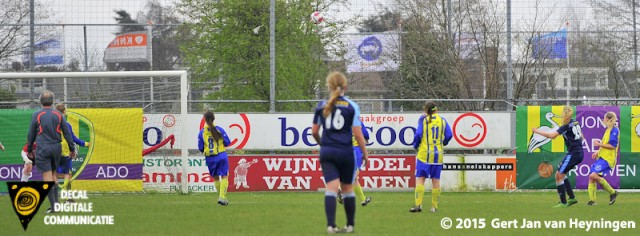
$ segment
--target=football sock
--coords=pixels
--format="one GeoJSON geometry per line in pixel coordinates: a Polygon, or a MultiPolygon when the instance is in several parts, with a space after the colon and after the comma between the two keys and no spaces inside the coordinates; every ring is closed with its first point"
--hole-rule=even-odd
{"type": "Polygon", "coordinates": [[[424,184],[420,184],[422,185],[417,185],[415,188],[414,199],[415,197],[415,206],[419,206],[422,205],[423,198],[424,194],[425,188],[424,184]]]}
{"type": "Polygon", "coordinates": [[[58,202],[58,185],[54,183],[50,190],[48,194],[49,201],[51,205],[51,209],[53,210],[55,206],[56,205],[54,204],[58,202]]]}
{"type": "Polygon", "coordinates": [[[569,197],[569,199],[574,199],[575,197],[570,181],[569,182],[568,178],[565,178],[564,180],[564,184],[566,192],[569,197]]]}
{"type": "Polygon", "coordinates": [[[347,224],[345,225],[350,226],[348,225],[354,226],[355,220],[356,205],[355,194],[352,192],[344,194],[343,193],[344,199],[344,206],[347,220],[347,224]]]}
{"type": "Polygon", "coordinates": [[[337,201],[336,203],[337,192],[327,191],[325,193],[325,212],[327,220],[327,226],[337,227],[336,226],[335,221],[336,207],[337,201]]]}
{"type": "Polygon", "coordinates": [[[27,182],[30,178],[32,175],[32,173],[26,173],[26,175],[23,171],[23,175],[21,177],[21,182],[27,182]]]}
{"type": "Polygon", "coordinates": [[[589,199],[591,201],[596,202],[596,189],[597,191],[596,183],[594,182],[590,183],[589,183],[588,187],[589,199]]]}
{"type": "Polygon", "coordinates": [[[365,196],[361,186],[357,181],[353,186],[353,188],[355,195],[359,198],[357,199],[361,202],[365,201],[365,196]]]}
{"type": "Polygon", "coordinates": [[[217,181],[214,180],[214,185],[219,194],[220,194],[221,191],[220,187],[221,179],[220,179],[217,181]]]}
{"type": "Polygon", "coordinates": [[[438,208],[438,204],[441,191],[441,189],[439,188],[435,188],[433,189],[432,190],[432,207],[437,209],[438,208]]]}
{"type": "Polygon", "coordinates": [[[566,199],[566,195],[565,190],[564,181],[560,181],[562,182],[556,182],[558,194],[560,198],[561,203],[565,204],[567,203],[566,199]]]}
{"type": "Polygon", "coordinates": [[[605,190],[610,194],[614,194],[615,192],[615,191],[606,180],[607,179],[601,178],[598,181],[603,188],[605,190]]]}
{"type": "Polygon", "coordinates": [[[226,199],[226,195],[229,182],[228,183],[228,178],[221,178],[220,189],[220,198],[225,199],[226,199]]]}

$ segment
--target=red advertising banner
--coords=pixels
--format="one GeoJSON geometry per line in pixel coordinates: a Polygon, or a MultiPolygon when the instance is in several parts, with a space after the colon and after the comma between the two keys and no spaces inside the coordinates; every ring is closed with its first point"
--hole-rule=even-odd
{"type": "MultiPolygon", "coordinates": [[[[232,192],[249,191],[316,191],[325,187],[321,166],[317,155],[297,155],[295,156],[234,156],[229,158],[229,186],[228,191],[232,192]]],[[[370,156],[367,165],[360,173],[359,181],[363,188],[388,189],[409,189],[415,186],[414,170],[415,172],[415,156],[370,156]]]]}

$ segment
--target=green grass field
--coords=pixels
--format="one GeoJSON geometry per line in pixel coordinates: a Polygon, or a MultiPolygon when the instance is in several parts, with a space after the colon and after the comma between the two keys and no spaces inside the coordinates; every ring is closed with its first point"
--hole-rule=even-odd
{"type": "MultiPolygon", "coordinates": [[[[163,194],[111,195],[91,195],[84,201],[93,203],[94,215],[114,215],[115,225],[106,226],[44,225],[45,212],[49,205],[46,200],[30,224],[25,235],[300,235],[326,235],[323,201],[323,193],[291,193],[228,193],[230,205],[225,208],[216,204],[217,194],[173,195],[163,194]]],[[[494,229],[491,225],[492,220],[498,218],[505,221],[517,219],[519,228],[523,218],[536,221],[555,220],[567,222],[567,227],[571,217],[583,220],[599,220],[603,218],[610,221],[622,220],[640,223],[640,193],[621,193],[615,205],[607,205],[608,195],[599,191],[600,206],[586,206],[587,192],[577,192],[579,204],[563,209],[550,208],[557,202],[557,194],[553,192],[522,192],[506,193],[500,192],[442,193],[440,211],[434,214],[427,211],[412,214],[407,211],[413,205],[413,192],[390,193],[386,192],[368,193],[374,200],[369,206],[357,208],[356,233],[362,235],[549,235],[640,235],[640,224],[634,229],[620,229],[617,233],[610,229],[556,229],[546,229],[542,222],[542,229],[494,229]],[[485,229],[456,229],[457,218],[468,218],[468,226],[479,226],[480,218],[485,220],[485,229]],[[445,217],[453,218],[453,228],[446,230],[441,227],[440,222],[445,217]]],[[[7,195],[0,195],[0,235],[22,235],[23,231],[7,195]]],[[[337,224],[342,227],[345,221],[343,208],[338,204],[337,224]]],[[[430,193],[425,193],[425,200],[430,202],[430,193]]],[[[88,213],[57,213],[71,215],[88,213]]]]}

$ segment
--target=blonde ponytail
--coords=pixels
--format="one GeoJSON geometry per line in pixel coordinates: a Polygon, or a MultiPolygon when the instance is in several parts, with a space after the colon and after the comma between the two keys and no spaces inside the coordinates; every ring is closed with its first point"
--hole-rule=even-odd
{"type": "Polygon", "coordinates": [[[346,88],[347,83],[346,78],[343,73],[337,72],[332,72],[327,76],[326,81],[330,93],[330,97],[328,101],[323,110],[323,116],[328,117],[333,110],[338,99],[342,93],[346,88]]]}

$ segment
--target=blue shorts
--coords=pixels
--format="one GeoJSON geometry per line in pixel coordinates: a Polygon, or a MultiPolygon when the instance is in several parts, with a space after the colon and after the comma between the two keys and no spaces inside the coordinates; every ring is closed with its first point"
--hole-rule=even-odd
{"type": "Polygon", "coordinates": [[[68,156],[62,156],[58,165],[57,169],[57,173],[62,174],[67,174],[71,173],[72,167],[72,159],[68,156]]]}
{"type": "Polygon", "coordinates": [[[605,160],[601,158],[598,158],[598,159],[595,163],[591,165],[591,173],[596,173],[601,176],[608,173],[611,169],[609,163],[605,160]]]}
{"type": "Polygon", "coordinates": [[[428,164],[416,159],[416,171],[415,176],[418,177],[422,177],[436,179],[440,179],[440,177],[442,169],[442,164],[428,164]]]}
{"type": "Polygon", "coordinates": [[[353,148],[355,157],[356,159],[356,163],[355,164],[357,169],[360,170],[362,169],[363,159],[363,154],[360,148],[354,146],[353,148]]]}
{"type": "Polygon", "coordinates": [[[228,156],[226,152],[222,152],[217,155],[213,156],[209,156],[205,157],[205,159],[209,172],[209,174],[213,177],[224,176],[228,176],[229,165],[228,162],[228,156]]]}
{"type": "Polygon", "coordinates": [[[320,162],[325,182],[329,182],[334,180],[339,179],[341,183],[346,184],[352,184],[355,180],[355,174],[356,170],[354,152],[352,148],[325,147],[320,148],[320,162]]]}
{"type": "Polygon", "coordinates": [[[558,168],[558,172],[565,174],[566,174],[572,169],[582,162],[583,158],[583,154],[581,153],[573,153],[565,156],[565,158],[559,164],[558,168]]]}

